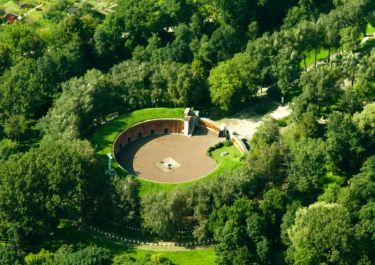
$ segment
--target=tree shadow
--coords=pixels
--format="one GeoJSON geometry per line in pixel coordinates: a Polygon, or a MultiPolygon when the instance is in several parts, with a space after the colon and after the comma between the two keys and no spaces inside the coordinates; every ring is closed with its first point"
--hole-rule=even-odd
{"type": "Polygon", "coordinates": [[[255,121],[264,115],[276,109],[280,104],[266,95],[260,96],[251,99],[245,103],[233,110],[228,112],[224,112],[217,108],[212,108],[205,110],[202,114],[207,116],[214,120],[220,120],[226,118],[231,119],[229,118],[244,119],[255,119],[255,121]]]}
{"type": "Polygon", "coordinates": [[[209,134],[209,130],[205,127],[201,126],[196,126],[193,134],[193,138],[195,136],[207,136],[209,134]]]}

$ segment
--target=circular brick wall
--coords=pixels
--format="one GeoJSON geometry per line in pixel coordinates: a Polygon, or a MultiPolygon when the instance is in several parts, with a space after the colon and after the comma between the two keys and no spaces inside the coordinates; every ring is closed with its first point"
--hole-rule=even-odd
{"type": "Polygon", "coordinates": [[[154,120],[149,120],[142,122],[136,124],[122,132],[116,139],[113,146],[113,152],[116,158],[121,149],[129,143],[141,138],[148,136],[154,135],[171,134],[179,134],[183,133],[184,125],[184,119],[156,119],[154,120]]]}
{"type": "Polygon", "coordinates": [[[194,180],[208,174],[217,167],[217,163],[210,157],[206,153],[207,149],[221,141],[217,134],[205,127],[198,126],[193,136],[186,136],[183,134],[155,134],[132,141],[122,148],[116,156],[117,163],[128,172],[148,181],[164,183],[179,183],[194,180]]]}

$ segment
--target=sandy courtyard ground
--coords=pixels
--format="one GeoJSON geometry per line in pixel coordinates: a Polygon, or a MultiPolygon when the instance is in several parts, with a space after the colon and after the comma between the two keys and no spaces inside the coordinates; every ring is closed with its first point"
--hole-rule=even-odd
{"type": "Polygon", "coordinates": [[[190,181],[205,175],[215,169],[217,165],[214,160],[207,156],[206,152],[209,147],[225,139],[219,138],[218,135],[202,127],[197,127],[193,136],[189,137],[182,135],[176,135],[172,134],[151,136],[140,139],[125,146],[118,156],[118,162],[128,171],[144,179],[160,182],[176,183],[181,182],[190,181]],[[168,171],[163,170],[157,165],[162,159],[171,158],[181,166],[168,171]]]}
{"type": "Polygon", "coordinates": [[[220,124],[224,124],[230,131],[238,133],[241,137],[249,139],[251,138],[266,117],[270,116],[276,119],[281,119],[290,115],[290,110],[288,106],[280,106],[271,112],[266,115],[262,116],[250,113],[245,112],[237,114],[235,118],[226,118],[216,121],[220,124]]]}

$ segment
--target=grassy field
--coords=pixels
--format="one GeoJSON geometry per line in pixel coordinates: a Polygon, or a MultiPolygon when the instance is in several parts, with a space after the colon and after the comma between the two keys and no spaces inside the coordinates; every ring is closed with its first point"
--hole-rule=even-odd
{"type": "Polygon", "coordinates": [[[74,226],[68,224],[64,224],[59,227],[57,232],[52,239],[39,246],[50,251],[55,251],[63,245],[73,245],[77,248],[83,248],[87,246],[95,244],[96,245],[108,249],[114,257],[116,259],[124,255],[139,258],[149,255],[155,255],[164,256],[171,260],[173,263],[181,265],[190,265],[197,264],[208,265],[215,264],[215,253],[213,247],[199,248],[195,249],[179,248],[182,250],[175,251],[173,247],[162,247],[156,251],[147,249],[142,249],[142,247],[136,247],[112,240],[107,239],[96,235],[84,230],[79,230],[74,226]]]}
{"type": "MultiPolygon", "coordinates": [[[[117,136],[127,128],[139,122],[156,118],[183,118],[183,108],[152,108],[148,109],[139,110],[129,113],[120,116],[100,127],[95,133],[91,139],[91,141],[99,156],[104,156],[108,153],[112,153],[112,146],[117,136]]],[[[212,157],[218,164],[217,168],[206,176],[202,176],[202,178],[186,183],[172,184],[156,183],[140,179],[136,179],[140,182],[140,196],[152,192],[156,192],[162,190],[171,191],[179,187],[188,187],[200,181],[208,181],[220,175],[223,171],[235,169],[242,164],[240,152],[233,146],[225,146],[212,152],[212,157]],[[220,153],[224,151],[228,151],[228,155],[221,157],[220,153]]],[[[126,175],[126,172],[115,162],[114,167],[119,175],[126,175]]]]}

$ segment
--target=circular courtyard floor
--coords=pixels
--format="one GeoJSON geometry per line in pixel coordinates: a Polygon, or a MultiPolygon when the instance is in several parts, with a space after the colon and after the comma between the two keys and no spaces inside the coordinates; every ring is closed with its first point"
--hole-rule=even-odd
{"type": "Polygon", "coordinates": [[[213,159],[207,156],[206,152],[208,148],[223,140],[216,134],[203,127],[196,126],[194,135],[190,137],[175,134],[148,136],[130,143],[123,148],[117,156],[118,162],[129,172],[147,180],[158,182],[174,183],[191,181],[200,177],[206,175],[216,168],[217,164],[213,159]]]}

